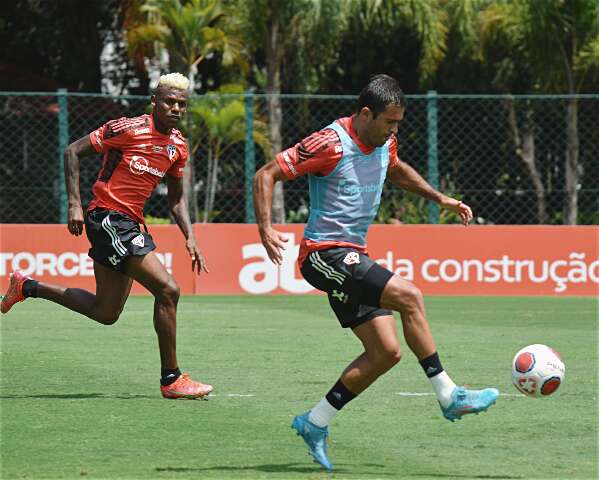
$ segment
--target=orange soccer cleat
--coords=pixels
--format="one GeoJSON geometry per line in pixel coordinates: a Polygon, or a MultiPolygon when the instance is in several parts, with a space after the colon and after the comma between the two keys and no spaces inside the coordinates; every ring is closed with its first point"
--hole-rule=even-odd
{"type": "Polygon", "coordinates": [[[169,385],[163,386],[161,385],[160,389],[163,397],[174,399],[182,398],[193,399],[199,398],[200,399],[206,397],[213,389],[212,385],[205,384],[191,380],[188,374],[183,373],[176,381],[169,385]]]}
{"type": "Polygon", "coordinates": [[[26,280],[33,280],[19,271],[16,271],[11,273],[8,288],[0,303],[0,312],[3,314],[7,313],[15,303],[21,302],[25,300],[22,290],[23,290],[23,285],[26,280]]]}

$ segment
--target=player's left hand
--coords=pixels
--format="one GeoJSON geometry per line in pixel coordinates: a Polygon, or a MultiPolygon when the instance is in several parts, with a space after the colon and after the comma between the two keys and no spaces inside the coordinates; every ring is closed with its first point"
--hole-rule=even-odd
{"type": "Polygon", "coordinates": [[[462,224],[466,226],[471,222],[473,218],[473,214],[471,208],[466,204],[459,200],[448,197],[443,201],[440,206],[458,214],[460,217],[462,224]]]}
{"type": "Polygon", "coordinates": [[[186,242],[186,247],[191,257],[192,261],[192,271],[196,271],[197,268],[197,274],[201,274],[202,270],[207,273],[209,273],[205,259],[199,248],[197,246],[194,240],[190,239],[186,242]]]}

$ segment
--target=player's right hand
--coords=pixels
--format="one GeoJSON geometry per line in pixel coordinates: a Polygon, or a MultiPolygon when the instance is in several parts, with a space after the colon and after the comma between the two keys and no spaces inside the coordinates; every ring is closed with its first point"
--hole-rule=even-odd
{"type": "Polygon", "coordinates": [[[275,230],[271,227],[260,230],[260,234],[262,243],[265,248],[270,259],[274,264],[280,265],[283,259],[282,252],[285,248],[285,243],[289,240],[284,235],[284,234],[275,230]]]}
{"type": "Polygon", "coordinates": [[[67,224],[68,232],[77,237],[83,233],[83,222],[84,224],[83,211],[81,205],[76,206],[69,206],[68,213],[67,224]]]}

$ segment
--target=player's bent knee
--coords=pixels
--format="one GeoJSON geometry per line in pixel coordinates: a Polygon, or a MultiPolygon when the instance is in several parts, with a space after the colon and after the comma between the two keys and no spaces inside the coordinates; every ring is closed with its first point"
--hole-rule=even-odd
{"type": "Polygon", "coordinates": [[[400,362],[400,361],[402,357],[402,353],[401,349],[398,347],[388,352],[388,355],[387,353],[389,363],[393,366],[400,362]]]}
{"type": "Polygon", "coordinates": [[[121,312],[103,312],[97,313],[94,317],[95,320],[104,325],[110,326],[115,324],[118,320],[121,312]]]}
{"type": "Polygon", "coordinates": [[[422,307],[423,303],[423,296],[421,290],[413,284],[407,283],[405,284],[397,285],[397,287],[392,290],[392,296],[393,302],[399,310],[416,310],[422,307]]]}
{"type": "Polygon", "coordinates": [[[386,371],[396,365],[401,360],[402,356],[402,352],[398,345],[393,347],[390,347],[378,353],[376,360],[377,365],[381,371],[386,371]]]}
{"type": "Polygon", "coordinates": [[[156,296],[159,300],[165,303],[171,303],[176,305],[180,296],[180,288],[177,283],[173,279],[167,283],[163,285],[159,292],[156,296]]]}

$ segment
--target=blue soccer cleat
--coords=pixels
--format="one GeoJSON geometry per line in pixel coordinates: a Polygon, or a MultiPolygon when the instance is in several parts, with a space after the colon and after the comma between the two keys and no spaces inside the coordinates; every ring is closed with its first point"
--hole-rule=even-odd
{"type": "Polygon", "coordinates": [[[308,446],[310,455],[314,458],[314,460],[327,470],[328,472],[332,472],[332,465],[327,456],[327,450],[326,439],[328,436],[328,428],[326,427],[322,428],[315,425],[308,420],[309,411],[305,413],[297,416],[292,421],[291,427],[297,431],[297,435],[300,435],[308,446]]]}
{"type": "Polygon", "coordinates": [[[478,413],[486,410],[495,403],[499,394],[498,390],[494,388],[489,388],[481,390],[468,390],[463,387],[455,387],[451,395],[452,403],[446,408],[440,407],[445,418],[453,422],[460,419],[463,415],[467,414],[478,413]]]}

